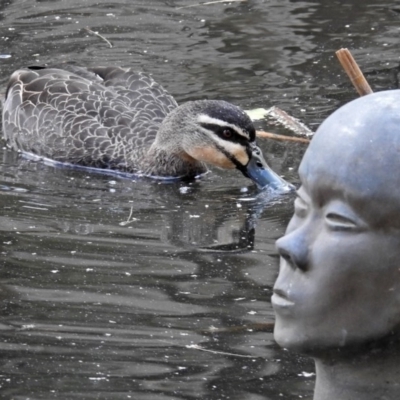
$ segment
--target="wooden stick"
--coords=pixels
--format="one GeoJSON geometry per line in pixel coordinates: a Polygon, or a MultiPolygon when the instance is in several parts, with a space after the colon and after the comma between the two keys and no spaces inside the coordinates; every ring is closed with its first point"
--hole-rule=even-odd
{"type": "Polygon", "coordinates": [[[347,48],[343,48],[335,52],[342,66],[346,72],[357,91],[360,96],[365,96],[363,95],[369,94],[373,92],[358,65],[354,59],[350,52],[347,48]]]}
{"type": "Polygon", "coordinates": [[[310,143],[310,139],[296,137],[283,135],[273,133],[264,131],[256,131],[256,133],[257,137],[264,138],[268,138],[276,140],[287,141],[291,141],[303,143],[310,143]]]}

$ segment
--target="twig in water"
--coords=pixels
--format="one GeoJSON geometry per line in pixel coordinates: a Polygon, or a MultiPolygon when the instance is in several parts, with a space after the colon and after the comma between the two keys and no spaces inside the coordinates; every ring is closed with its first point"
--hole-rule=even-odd
{"type": "Polygon", "coordinates": [[[100,34],[99,33],[92,30],[88,27],[85,27],[86,31],[98,37],[104,41],[108,44],[111,49],[113,46],[110,41],[100,34]]]}
{"type": "Polygon", "coordinates": [[[195,7],[199,6],[216,4],[221,3],[225,3],[240,2],[244,2],[248,0],[215,0],[213,1],[212,1],[201,3],[194,4],[186,6],[178,7],[175,9],[182,9],[195,7]]]}
{"type": "Polygon", "coordinates": [[[132,222],[137,221],[137,218],[133,218],[131,219],[133,211],[133,207],[132,205],[130,212],[130,213],[127,220],[125,221],[120,222],[119,225],[121,226],[125,226],[132,222]]]}
{"type": "Polygon", "coordinates": [[[231,356],[245,358],[249,358],[253,359],[260,358],[260,356],[256,356],[244,355],[226,352],[218,351],[207,349],[204,348],[198,345],[192,344],[194,345],[186,345],[185,347],[189,349],[194,349],[212,353],[214,354],[218,354],[231,356]]]}
{"type": "Polygon", "coordinates": [[[242,325],[237,325],[225,327],[218,328],[211,326],[207,329],[200,331],[204,335],[209,335],[222,334],[226,333],[228,334],[246,332],[273,332],[275,324],[272,320],[267,322],[259,323],[253,323],[242,325]]]}
{"type": "Polygon", "coordinates": [[[268,138],[276,140],[287,141],[291,141],[303,143],[310,143],[310,139],[305,138],[301,138],[290,136],[282,135],[270,132],[262,131],[256,131],[256,133],[257,137],[264,138],[268,138]]]}

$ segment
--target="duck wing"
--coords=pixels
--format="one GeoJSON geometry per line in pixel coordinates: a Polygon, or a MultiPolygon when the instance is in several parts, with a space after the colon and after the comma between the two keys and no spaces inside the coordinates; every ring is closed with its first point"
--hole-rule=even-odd
{"type": "Polygon", "coordinates": [[[50,68],[35,67],[16,71],[10,79],[3,108],[3,131],[8,144],[13,148],[58,161],[102,168],[110,168],[134,172],[140,169],[140,163],[149,147],[154,140],[160,125],[167,114],[177,107],[177,103],[167,91],[147,74],[117,67],[83,68],[68,64],[50,68]]]}

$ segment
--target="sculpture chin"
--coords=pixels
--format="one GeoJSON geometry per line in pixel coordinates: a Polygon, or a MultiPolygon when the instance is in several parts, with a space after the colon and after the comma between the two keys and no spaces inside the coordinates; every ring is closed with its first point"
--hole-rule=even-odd
{"type": "Polygon", "coordinates": [[[345,328],[347,327],[339,327],[335,330],[324,330],[322,327],[313,329],[300,323],[291,323],[277,314],[274,331],[274,339],[281,347],[297,353],[303,354],[315,358],[324,358],[328,357],[345,358],[360,353],[364,353],[369,349],[373,347],[385,347],[387,343],[398,341],[398,333],[395,328],[391,330],[385,329],[375,329],[373,334],[367,336],[362,330],[358,331],[352,331],[345,328]]]}
{"type": "Polygon", "coordinates": [[[274,333],[274,338],[280,347],[287,349],[294,352],[312,357],[319,357],[324,354],[329,353],[331,349],[336,352],[343,347],[343,341],[341,344],[341,340],[336,340],[333,342],[327,337],[325,338],[320,336],[316,337],[310,336],[306,333],[300,332],[282,324],[277,320],[275,324],[274,333]]]}

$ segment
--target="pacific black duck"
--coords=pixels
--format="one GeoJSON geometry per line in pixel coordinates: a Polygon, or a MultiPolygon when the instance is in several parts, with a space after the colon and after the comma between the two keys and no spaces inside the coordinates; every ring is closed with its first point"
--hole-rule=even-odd
{"type": "Polygon", "coordinates": [[[228,169],[237,168],[246,176],[262,187],[286,189],[291,186],[269,168],[256,142],[255,128],[246,113],[239,108],[225,101],[208,100],[190,101],[179,106],[172,96],[147,74],[117,67],[102,67],[86,68],[65,64],[55,67],[34,67],[17,70],[10,78],[3,107],[3,131],[7,144],[13,149],[63,163],[114,170],[145,176],[161,178],[192,178],[207,171],[206,163],[228,169]]]}

